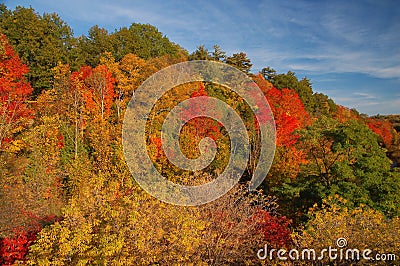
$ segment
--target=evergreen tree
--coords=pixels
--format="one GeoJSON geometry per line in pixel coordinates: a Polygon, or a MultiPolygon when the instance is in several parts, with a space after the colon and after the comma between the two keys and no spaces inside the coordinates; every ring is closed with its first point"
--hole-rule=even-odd
{"type": "Polygon", "coordinates": [[[249,74],[250,70],[252,66],[251,61],[244,52],[239,52],[241,53],[236,53],[226,59],[226,63],[231,65],[237,68],[247,74],[249,74]]]}
{"type": "Polygon", "coordinates": [[[212,59],[216,61],[225,62],[226,58],[226,54],[218,45],[214,45],[213,47],[214,51],[211,54],[212,59]]]}
{"type": "Polygon", "coordinates": [[[201,45],[197,47],[197,48],[193,53],[189,55],[189,60],[210,60],[211,58],[210,54],[207,48],[204,47],[204,45],[201,45]]]}

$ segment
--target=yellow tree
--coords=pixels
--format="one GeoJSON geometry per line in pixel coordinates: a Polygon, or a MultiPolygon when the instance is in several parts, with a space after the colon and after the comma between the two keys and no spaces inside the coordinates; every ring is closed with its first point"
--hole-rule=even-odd
{"type": "Polygon", "coordinates": [[[116,95],[115,104],[117,113],[117,117],[119,121],[121,120],[122,112],[126,107],[129,101],[133,94],[134,90],[138,88],[144,80],[157,70],[155,67],[148,63],[143,59],[134,54],[128,54],[123,57],[120,62],[116,62],[115,60],[109,52],[105,52],[102,56],[100,60],[101,64],[106,65],[112,73],[116,80],[116,84],[115,91],[116,95]]]}
{"type": "Polygon", "coordinates": [[[42,117],[37,123],[37,125],[25,133],[22,139],[25,144],[24,155],[20,157],[18,161],[19,165],[18,172],[14,172],[10,178],[3,179],[4,184],[2,193],[4,197],[0,208],[1,216],[1,228],[3,232],[10,232],[14,228],[24,228],[28,230],[32,227],[37,226],[47,215],[59,215],[64,204],[64,198],[62,189],[63,175],[59,168],[60,151],[64,146],[64,140],[59,128],[60,120],[56,117],[42,117]]]}

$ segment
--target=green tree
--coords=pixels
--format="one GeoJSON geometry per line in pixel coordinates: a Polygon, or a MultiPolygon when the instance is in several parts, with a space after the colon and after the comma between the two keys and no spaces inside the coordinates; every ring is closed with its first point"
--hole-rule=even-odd
{"type": "Polygon", "coordinates": [[[338,109],[337,105],[336,105],[332,99],[331,99],[326,95],[322,93],[315,93],[314,96],[315,102],[315,106],[313,110],[314,115],[318,117],[325,116],[332,116],[332,114],[336,113],[338,109]]]}
{"type": "Polygon", "coordinates": [[[391,161],[387,157],[384,150],[379,146],[376,135],[365,125],[354,120],[350,120],[342,124],[331,118],[322,117],[311,126],[302,131],[301,143],[308,156],[308,163],[304,167],[301,174],[298,178],[283,185],[279,190],[285,201],[290,207],[288,211],[294,213],[300,211],[304,213],[315,203],[331,195],[338,194],[347,200],[348,207],[353,208],[363,204],[380,211],[390,216],[396,216],[400,214],[399,206],[400,174],[390,170],[391,161]]]}
{"type": "Polygon", "coordinates": [[[210,53],[207,48],[204,47],[204,45],[201,45],[197,47],[197,48],[193,53],[189,55],[188,59],[191,60],[210,60],[211,58],[210,53]]]}
{"type": "Polygon", "coordinates": [[[225,62],[226,58],[226,54],[218,45],[214,45],[213,48],[214,49],[211,54],[212,59],[216,61],[225,62]]]}
{"type": "MultiPolygon", "coordinates": [[[[160,32],[159,32],[157,28],[149,24],[133,23],[129,28],[129,30],[132,34],[134,38],[130,41],[133,41],[133,48],[130,52],[135,54],[142,58],[146,59],[153,58],[165,55],[176,55],[182,48],[175,44],[169,41],[169,39],[160,32]]],[[[125,43],[121,43],[126,46],[126,41],[125,43]]]]}
{"type": "Polygon", "coordinates": [[[264,68],[261,71],[261,73],[264,78],[265,79],[272,83],[274,82],[274,79],[276,75],[276,70],[273,69],[269,66],[264,68]]]}
{"type": "Polygon", "coordinates": [[[285,74],[276,74],[276,71],[268,67],[262,70],[263,75],[272,82],[275,87],[279,89],[288,88],[295,90],[299,95],[306,109],[310,113],[314,113],[315,109],[316,101],[313,96],[313,92],[310,80],[305,77],[299,81],[294,72],[289,71],[285,74]]]}
{"type": "Polygon", "coordinates": [[[96,67],[100,62],[100,58],[103,53],[107,51],[113,51],[113,45],[111,39],[107,30],[96,25],[89,29],[87,37],[83,36],[79,38],[79,42],[78,46],[81,53],[85,59],[84,64],[92,67],[96,67]]]}
{"type": "Polygon", "coordinates": [[[297,92],[302,100],[305,107],[308,112],[310,113],[314,112],[315,106],[315,99],[313,96],[313,91],[311,82],[308,78],[304,77],[299,81],[298,85],[297,92]]]}
{"type": "Polygon", "coordinates": [[[278,74],[274,76],[274,80],[273,84],[276,88],[280,89],[287,88],[293,89],[297,91],[298,85],[298,80],[294,72],[290,71],[289,71],[285,74],[278,74]]]}
{"type": "Polygon", "coordinates": [[[80,38],[78,48],[85,57],[86,58],[85,63],[95,68],[100,62],[101,55],[105,52],[110,52],[118,63],[126,54],[134,54],[145,60],[152,58],[160,57],[165,55],[169,55],[173,57],[178,57],[182,54],[187,57],[187,52],[178,45],[173,43],[154,26],[147,24],[133,23],[129,28],[123,27],[110,34],[107,30],[96,25],[89,30],[88,35],[80,38]]]}

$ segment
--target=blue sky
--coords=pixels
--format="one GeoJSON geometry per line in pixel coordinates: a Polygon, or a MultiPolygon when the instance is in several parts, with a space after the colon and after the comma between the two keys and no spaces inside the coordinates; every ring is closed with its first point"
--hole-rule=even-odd
{"type": "Polygon", "coordinates": [[[255,1],[210,1],[144,1],[122,0],[109,1],[103,0],[90,1],[82,0],[56,1],[52,0],[5,0],[7,7],[12,9],[17,5],[32,6],[39,14],[56,12],[70,25],[76,35],[86,34],[91,26],[98,25],[112,31],[135,22],[153,24],[169,38],[191,52],[203,43],[210,50],[215,43],[229,54],[244,51],[253,62],[252,72],[256,72],[266,66],[270,66],[280,72],[294,71],[300,78],[305,76],[312,80],[314,91],[325,93],[338,103],[358,110],[369,115],[378,114],[400,113],[400,6],[396,0],[314,1],[299,0],[255,1]]]}

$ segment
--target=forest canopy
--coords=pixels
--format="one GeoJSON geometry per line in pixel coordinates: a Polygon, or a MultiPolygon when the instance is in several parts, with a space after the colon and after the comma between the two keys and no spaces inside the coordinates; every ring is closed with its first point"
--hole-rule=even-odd
{"type": "MultiPolygon", "coordinates": [[[[269,65],[253,74],[251,60],[243,50],[229,55],[218,45],[208,48],[201,44],[191,53],[171,41],[153,25],[137,23],[110,32],[96,24],[84,36],[74,36],[73,31],[57,14],[38,14],[33,8],[17,7],[12,11],[1,3],[0,13],[0,265],[18,263],[30,265],[94,265],[98,264],[131,265],[259,265],[257,251],[267,245],[274,248],[326,248],[341,237],[347,238],[349,247],[362,249],[368,247],[375,253],[400,254],[400,173],[399,169],[400,155],[399,115],[370,117],[336,103],[328,96],[313,90],[312,81],[305,77],[299,79],[294,72],[279,73],[269,65]],[[273,163],[258,191],[249,192],[246,186],[253,173],[252,165],[260,155],[259,130],[249,107],[238,94],[228,88],[208,82],[196,82],[176,87],[163,96],[152,113],[155,129],[146,131],[147,151],[154,165],[168,180],[183,184],[203,184],[216,178],[228,163],[230,154],[229,136],[225,127],[213,119],[194,119],[187,122],[180,133],[180,145],[184,154],[192,158],[199,156],[199,142],[206,137],[211,138],[217,145],[217,154],[213,162],[201,173],[191,173],[175,167],[169,162],[163,150],[160,128],[168,110],[183,100],[203,96],[215,97],[228,103],[242,118],[248,133],[251,149],[249,163],[238,185],[218,200],[196,207],[170,205],[153,198],[138,186],[125,162],[121,138],[125,111],[132,96],[141,84],[154,73],[168,66],[190,60],[210,60],[228,64],[248,75],[260,88],[272,111],[276,127],[276,149],[273,163]]],[[[197,106],[191,106],[187,113],[196,112],[197,106]]]]}

